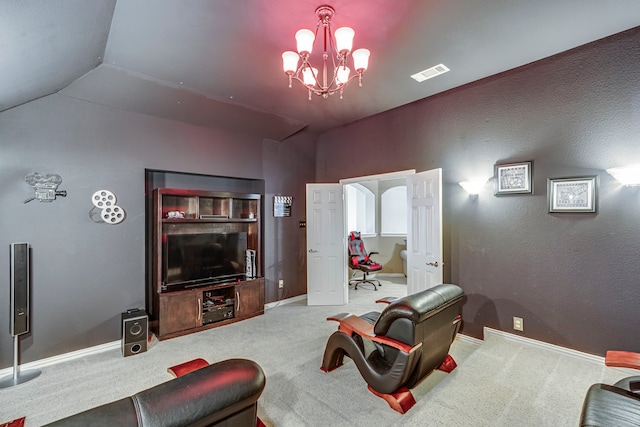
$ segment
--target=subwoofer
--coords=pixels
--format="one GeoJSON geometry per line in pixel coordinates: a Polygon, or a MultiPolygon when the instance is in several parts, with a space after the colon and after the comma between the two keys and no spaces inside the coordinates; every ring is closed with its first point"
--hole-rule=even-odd
{"type": "Polygon", "coordinates": [[[10,327],[12,336],[17,336],[29,332],[29,243],[11,243],[10,248],[10,327]]]}
{"type": "Polygon", "coordinates": [[[148,341],[148,317],[144,310],[138,309],[132,309],[122,313],[122,334],[121,349],[124,357],[141,353],[147,351],[148,341]]]}

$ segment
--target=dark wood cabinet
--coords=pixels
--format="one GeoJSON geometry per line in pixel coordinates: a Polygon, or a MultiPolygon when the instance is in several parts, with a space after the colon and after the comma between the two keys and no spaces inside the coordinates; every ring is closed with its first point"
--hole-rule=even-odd
{"type": "Polygon", "coordinates": [[[162,337],[178,333],[201,326],[201,297],[202,293],[194,290],[161,294],[159,297],[159,328],[158,335],[162,337]]]}
{"type": "MultiPolygon", "coordinates": [[[[261,231],[261,194],[242,194],[161,188],[153,191],[153,217],[151,259],[152,300],[151,327],[161,340],[238,321],[264,313],[264,281],[262,277],[261,231]],[[220,273],[220,260],[205,268],[213,273],[193,277],[195,253],[185,253],[192,248],[184,247],[176,258],[180,261],[173,259],[167,242],[206,234],[223,236],[236,235],[241,242],[234,247],[232,254],[227,247],[224,257],[215,255],[217,260],[224,259],[224,266],[231,270],[220,273]],[[255,266],[254,277],[247,277],[244,267],[244,244],[247,249],[255,252],[255,266]]],[[[212,243],[211,251],[221,249],[212,243]]]]}
{"type": "Polygon", "coordinates": [[[264,313],[264,283],[262,279],[244,282],[235,286],[236,294],[236,315],[240,317],[250,317],[264,313]]]}

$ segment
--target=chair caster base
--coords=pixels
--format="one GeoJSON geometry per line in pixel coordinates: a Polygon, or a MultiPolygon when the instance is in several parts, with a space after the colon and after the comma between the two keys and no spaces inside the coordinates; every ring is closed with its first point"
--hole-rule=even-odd
{"type": "Polygon", "coordinates": [[[355,284],[354,289],[354,290],[358,290],[358,285],[362,285],[366,284],[369,285],[369,284],[373,286],[374,291],[378,291],[378,287],[382,286],[380,282],[378,280],[372,281],[374,280],[366,280],[357,279],[349,281],[349,285],[355,284]]]}
{"type": "Polygon", "coordinates": [[[389,394],[380,393],[371,388],[369,385],[368,388],[372,393],[386,401],[392,409],[402,414],[404,414],[416,404],[415,400],[409,389],[405,387],[402,387],[393,393],[389,394]]]}

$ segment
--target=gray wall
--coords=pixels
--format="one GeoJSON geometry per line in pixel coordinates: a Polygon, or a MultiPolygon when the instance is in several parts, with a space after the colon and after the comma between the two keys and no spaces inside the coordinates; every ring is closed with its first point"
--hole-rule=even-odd
{"type": "Polygon", "coordinates": [[[27,241],[32,245],[32,332],[21,337],[21,363],[32,361],[117,340],[120,336],[120,313],[130,307],[145,307],[145,168],[266,180],[267,201],[272,194],[294,195],[296,199],[295,217],[275,222],[266,205],[265,240],[281,240],[279,253],[270,252],[274,243],[266,245],[265,263],[267,303],[278,298],[278,291],[270,288],[280,277],[286,280],[288,296],[306,293],[306,279],[298,257],[282,254],[295,253],[299,244],[297,224],[304,198],[304,184],[314,177],[314,145],[312,136],[297,137],[290,143],[277,143],[248,135],[201,127],[108,108],[58,95],[52,95],[0,113],[0,180],[3,186],[0,195],[0,258],[5,260],[5,268],[0,270],[0,368],[11,367],[13,360],[12,339],[9,333],[9,243],[27,241]],[[97,224],[90,219],[91,195],[99,189],[108,189],[116,194],[118,203],[127,213],[126,220],[118,225],[97,224]],[[49,203],[23,201],[33,195],[33,190],[24,180],[24,175],[35,171],[43,174],[56,173],[63,177],[61,190],[67,190],[68,196],[49,203]],[[294,153],[286,154],[289,147],[298,147],[294,153]]]}
{"type": "Polygon", "coordinates": [[[640,229],[639,225],[640,189],[621,187],[604,169],[640,162],[640,28],[462,87],[321,135],[318,140],[317,179],[322,182],[397,170],[443,168],[445,247],[445,280],[460,284],[468,295],[463,310],[464,332],[480,338],[484,326],[512,332],[512,316],[524,317],[524,336],[603,356],[606,349],[640,350],[636,320],[640,303],[640,229]],[[546,178],[597,175],[599,179],[598,214],[548,214],[546,178]],[[491,181],[476,199],[469,196],[456,183],[479,176],[492,177],[494,163],[534,160],[535,194],[494,197],[491,181]],[[353,154],[361,151],[366,161],[353,161],[353,154]]]}
{"type": "Polygon", "coordinates": [[[302,133],[283,143],[111,109],[54,94],[0,114],[0,215],[0,258],[7,261],[0,275],[0,343],[0,368],[11,366],[13,354],[8,322],[9,242],[28,241],[33,247],[33,330],[21,339],[21,363],[27,362],[120,339],[119,315],[124,309],[145,304],[145,225],[144,168],[265,180],[265,265],[267,302],[306,292],[304,229],[297,227],[304,214],[304,184],[309,181],[336,182],[343,178],[402,170],[443,168],[446,280],[461,284],[469,295],[464,308],[464,333],[480,337],[482,325],[510,331],[512,316],[524,317],[525,336],[597,354],[613,348],[640,352],[634,321],[640,301],[638,279],[640,189],[620,187],[603,169],[640,162],[640,29],[635,30],[406,106],[322,135],[316,144],[313,136],[302,133]],[[547,214],[546,178],[592,174],[601,178],[597,215],[547,214]],[[495,162],[534,160],[535,195],[494,198],[489,184],[477,198],[470,198],[456,183],[478,175],[491,176],[495,162]],[[22,202],[33,194],[23,177],[32,171],[61,174],[68,196],[52,203],[22,202]],[[127,219],[119,225],[96,224],[89,219],[90,197],[98,189],[109,189],[118,196],[118,204],[127,211],[127,219]],[[292,218],[272,218],[272,195],[294,196],[292,218]],[[353,153],[360,149],[368,160],[353,162],[353,153]],[[285,292],[276,289],[279,278],[285,279],[285,292]]]}
{"type": "Polygon", "coordinates": [[[265,140],[263,144],[264,173],[267,178],[265,184],[265,210],[264,223],[265,227],[264,240],[266,262],[265,277],[265,301],[276,301],[307,293],[306,278],[306,229],[299,227],[300,221],[305,219],[306,183],[315,181],[315,138],[310,134],[300,133],[283,142],[265,140]],[[291,217],[273,217],[273,197],[276,195],[293,197],[291,217]],[[284,289],[278,289],[278,279],[284,280],[284,289]]]}

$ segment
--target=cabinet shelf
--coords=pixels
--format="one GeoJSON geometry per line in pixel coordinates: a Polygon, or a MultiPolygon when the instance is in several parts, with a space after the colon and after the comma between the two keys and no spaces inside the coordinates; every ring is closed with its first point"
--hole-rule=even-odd
{"type": "MultiPolygon", "coordinates": [[[[182,189],[161,188],[153,190],[152,272],[153,296],[151,325],[159,339],[170,338],[238,321],[264,313],[264,280],[262,274],[261,234],[262,198],[261,194],[243,194],[182,189]],[[190,256],[182,254],[180,259],[184,260],[167,267],[168,241],[177,241],[173,235],[239,234],[246,235],[246,248],[255,252],[256,279],[243,280],[244,270],[235,270],[241,278],[230,282],[216,283],[209,281],[199,286],[186,289],[169,289],[164,283],[169,283],[170,274],[181,274],[179,270],[188,271],[190,256]]],[[[217,264],[209,267],[219,268],[217,264]]]]}
{"type": "Polygon", "coordinates": [[[164,223],[234,223],[232,222],[240,223],[251,223],[258,222],[258,218],[230,218],[224,219],[220,218],[202,219],[197,219],[175,218],[163,218],[162,221],[164,223]]]}

